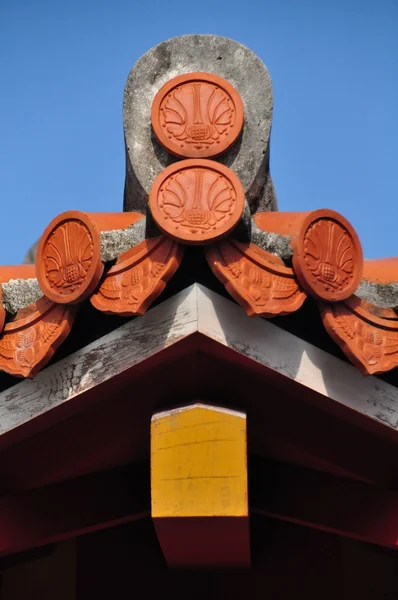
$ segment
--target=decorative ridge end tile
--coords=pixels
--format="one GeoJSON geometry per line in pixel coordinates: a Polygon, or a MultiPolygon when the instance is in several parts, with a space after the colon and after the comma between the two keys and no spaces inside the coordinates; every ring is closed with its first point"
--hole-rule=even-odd
{"type": "Polygon", "coordinates": [[[63,342],[70,332],[77,307],[56,304],[44,297],[18,312],[14,320],[6,324],[0,339],[0,370],[15,376],[32,378],[50,361],[56,350],[63,342]]]}
{"type": "Polygon", "coordinates": [[[167,151],[179,157],[194,158],[208,158],[220,155],[234,144],[242,130],[244,121],[244,109],[242,100],[239,94],[229,82],[218,75],[201,72],[193,72],[174,77],[164,84],[156,95],[152,104],[151,117],[152,126],[158,140],[167,151]]]}
{"type": "Polygon", "coordinates": [[[39,284],[45,296],[54,302],[62,304],[71,304],[81,302],[91,294],[97,286],[100,280],[104,269],[100,254],[100,232],[88,215],[79,211],[68,211],[57,216],[46,228],[39,242],[36,261],[36,271],[39,284]]]}
{"type": "Polygon", "coordinates": [[[183,243],[199,245],[213,243],[229,234],[236,226],[242,217],[245,199],[244,190],[239,179],[231,169],[215,161],[200,159],[190,159],[175,163],[167,167],[157,176],[152,185],[149,197],[149,206],[155,222],[162,231],[176,240],[183,243]]]}
{"type": "Polygon", "coordinates": [[[36,262],[36,271],[39,284],[44,294],[52,301],[63,304],[72,304],[81,302],[93,293],[99,283],[103,273],[104,267],[101,257],[101,231],[123,229],[136,222],[142,216],[135,213],[84,213],[80,211],[68,211],[57,216],[48,226],[41,237],[38,248],[36,262]]]}
{"type": "Polygon", "coordinates": [[[290,236],[293,252],[293,268],[302,287],[311,295],[318,299],[335,302],[349,298],[357,289],[362,277],[363,267],[363,254],[359,239],[355,231],[348,221],[337,212],[326,209],[320,209],[315,211],[299,213],[267,212],[257,213],[254,218],[256,224],[260,229],[290,236]]]}
{"type": "Polygon", "coordinates": [[[244,244],[234,240],[227,240],[213,246],[206,248],[206,257],[212,271],[225,286],[230,295],[241,305],[249,316],[259,315],[267,318],[271,318],[277,315],[286,315],[299,309],[307,296],[301,289],[291,268],[285,266],[279,258],[261,249],[254,244],[244,244]]]}
{"type": "Polygon", "coordinates": [[[103,312],[110,314],[118,314],[122,316],[131,316],[144,314],[150,305],[163,291],[167,282],[175,272],[180,264],[182,258],[183,248],[171,239],[162,235],[161,237],[145,240],[127,252],[119,256],[115,264],[107,273],[98,290],[92,295],[90,300],[93,306],[103,312]]]}
{"type": "Polygon", "coordinates": [[[382,309],[354,296],[344,302],[336,304],[320,302],[318,304],[324,326],[330,335],[341,348],[352,363],[365,375],[371,375],[388,371],[398,366],[398,317],[392,309],[382,309]]]}

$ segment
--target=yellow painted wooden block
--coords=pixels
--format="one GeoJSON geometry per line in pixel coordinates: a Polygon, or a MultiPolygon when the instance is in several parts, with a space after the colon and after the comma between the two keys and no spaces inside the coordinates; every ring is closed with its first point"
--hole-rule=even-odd
{"type": "Polygon", "coordinates": [[[244,414],[221,408],[198,404],[161,413],[153,416],[151,424],[151,478],[152,514],[154,518],[167,517],[246,517],[248,513],[247,480],[246,418],[244,414]]]}
{"type": "Polygon", "coordinates": [[[250,562],[250,549],[247,488],[246,415],[227,409],[198,404],[153,415],[151,426],[151,482],[152,516],[159,541],[168,565],[193,568],[234,567],[248,566],[250,562]]]}

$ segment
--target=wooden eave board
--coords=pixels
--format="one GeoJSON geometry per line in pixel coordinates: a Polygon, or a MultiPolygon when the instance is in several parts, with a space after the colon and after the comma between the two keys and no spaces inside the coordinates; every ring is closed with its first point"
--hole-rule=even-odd
{"type": "Polygon", "coordinates": [[[234,351],[239,356],[252,362],[255,368],[260,367],[328,400],[328,405],[333,408],[334,403],[367,417],[396,432],[398,427],[398,389],[374,377],[364,377],[352,366],[262,319],[247,317],[237,305],[199,285],[195,284],[154,308],[141,318],[131,321],[39,373],[35,380],[25,380],[0,393],[0,432],[2,436],[23,425],[67,403],[72,403],[79,408],[77,402],[89,392],[143,363],[148,359],[197,333],[220,346],[234,351]]]}
{"type": "Polygon", "coordinates": [[[0,420],[2,432],[0,439],[0,472],[3,482],[10,479],[10,487],[31,486],[146,458],[150,412],[196,398],[207,399],[241,409],[248,408],[254,419],[249,424],[249,438],[253,451],[283,460],[296,456],[298,464],[368,481],[394,482],[396,457],[398,389],[374,377],[365,378],[352,366],[264,320],[245,316],[236,304],[196,284],[150,310],[145,316],[129,322],[41,372],[33,381],[25,380],[0,394],[0,420]],[[57,461],[52,461],[50,448],[58,448],[57,461]],[[108,431],[108,444],[101,443],[108,431]]]}

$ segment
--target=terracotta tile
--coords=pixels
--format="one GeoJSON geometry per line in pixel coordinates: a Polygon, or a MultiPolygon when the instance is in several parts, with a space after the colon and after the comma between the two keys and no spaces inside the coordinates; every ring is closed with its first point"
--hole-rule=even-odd
{"type": "Polygon", "coordinates": [[[108,212],[96,213],[91,212],[87,214],[101,232],[111,230],[124,229],[134,224],[143,218],[143,214],[135,212],[118,212],[112,213],[108,212]]]}
{"type": "Polygon", "coordinates": [[[290,236],[293,250],[293,267],[300,283],[307,292],[316,298],[334,302],[346,299],[354,293],[358,286],[362,277],[363,267],[363,256],[360,241],[355,231],[346,219],[336,212],[326,209],[322,209],[314,211],[299,213],[267,212],[257,213],[254,218],[258,227],[268,232],[273,232],[290,236]]]}
{"type": "Polygon", "coordinates": [[[13,265],[11,266],[0,266],[0,283],[5,283],[13,279],[28,279],[36,277],[36,272],[35,265],[13,265]]]}
{"type": "Polygon", "coordinates": [[[150,208],[154,219],[160,229],[178,241],[190,244],[203,244],[215,241],[225,236],[233,230],[241,218],[244,207],[244,191],[239,179],[230,169],[214,161],[195,159],[177,162],[164,169],[156,178],[152,186],[149,197],[150,208]]]}
{"type": "Polygon", "coordinates": [[[353,364],[365,375],[385,372],[398,366],[398,315],[391,309],[381,309],[352,295],[350,299],[336,304],[319,302],[319,306],[324,326],[330,335],[340,347],[353,364]]]}
{"type": "Polygon", "coordinates": [[[2,290],[0,285],[0,333],[2,332],[4,325],[6,316],[6,312],[2,303],[2,290]]]}
{"type": "Polygon", "coordinates": [[[71,329],[75,314],[77,308],[54,303],[43,296],[36,302],[17,313],[15,320],[6,324],[0,339],[0,370],[19,377],[28,377],[32,378],[49,362],[56,350],[67,337],[71,329]]]}
{"type": "Polygon", "coordinates": [[[371,260],[364,260],[363,278],[372,283],[381,284],[398,283],[398,257],[390,257],[392,258],[387,258],[371,260]]]}
{"type": "Polygon", "coordinates": [[[244,109],[240,95],[230,83],[221,77],[208,73],[199,73],[195,72],[178,76],[168,81],[159,91],[153,100],[151,117],[153,129],[160,143],[171,153],[180,157],[205,158],[217,156],[229,148],[237,139],[243,127],[244,119],[244,109]]]}
{"type": "Polygon", "coordinates": [[[65,304],[79,303],[92,294],[98,285],[103,274],[104,266],[101,260],[101,254],[100,231],[125,228],[143,217],[134,213],[83,213],[79,211],[70,211],[58,215],[48,226],[41,237],[38,248],[36,263],[36,271],[39,284],[45,295],[54,302],[65,304]]]}
{"type": "Polygon", "coordinates": [[[158,238],[146,240],[119,257],[116,263],[107,273],[97,292],[92,295],[91,302],[96,309],[109,314],[118,314],[124,316],[130,316],[138,314],[144,314],[150,305],[161,293],[181,262],[183,248],[169,238],[162,236],[158,238]]]}
{"type": "Polygon", "coordinates": [[[292,269],[283,265],[282,260],[252,244],[243,244],[233,240],[228,240],[206,249],[206,257],[213,272],[224,284],[227,290],[231,295],[245,310],[249,316],[260,315],[269,318],[278,315],[284,315],[295,311],[300,308],[307,295],[302,291],[292,269]]]}

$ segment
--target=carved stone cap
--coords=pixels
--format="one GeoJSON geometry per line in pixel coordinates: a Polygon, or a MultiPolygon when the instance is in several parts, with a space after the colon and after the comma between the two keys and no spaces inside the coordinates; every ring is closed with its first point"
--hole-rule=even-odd
{"type": "MultiPolygon", "coordinates": [[[[258,57],[246,47],[230,39],[211,35],[186,35],[166,41],[153,48],[140,58],[130,72],[124,92],[124,126],[126,150],[126,176],[124,210],[146,211],[148,196],[155,177],[175,159],[158,142],[151,125],[151,109],[154,98],[161,88],[173,78],[195,72],[206,73],[223,78],[236,90],[243,102],[245,118],[242,136],[218,159],[225,165],[231,168],[241,180],[249,205],[255,206],[263,192],[269,172],[269,143],[273,104],[271,80],[266,67],[258,57]]],[[[276,209],[276,201],[274,196],[274,201],[272,208],[276,209]]]]}

